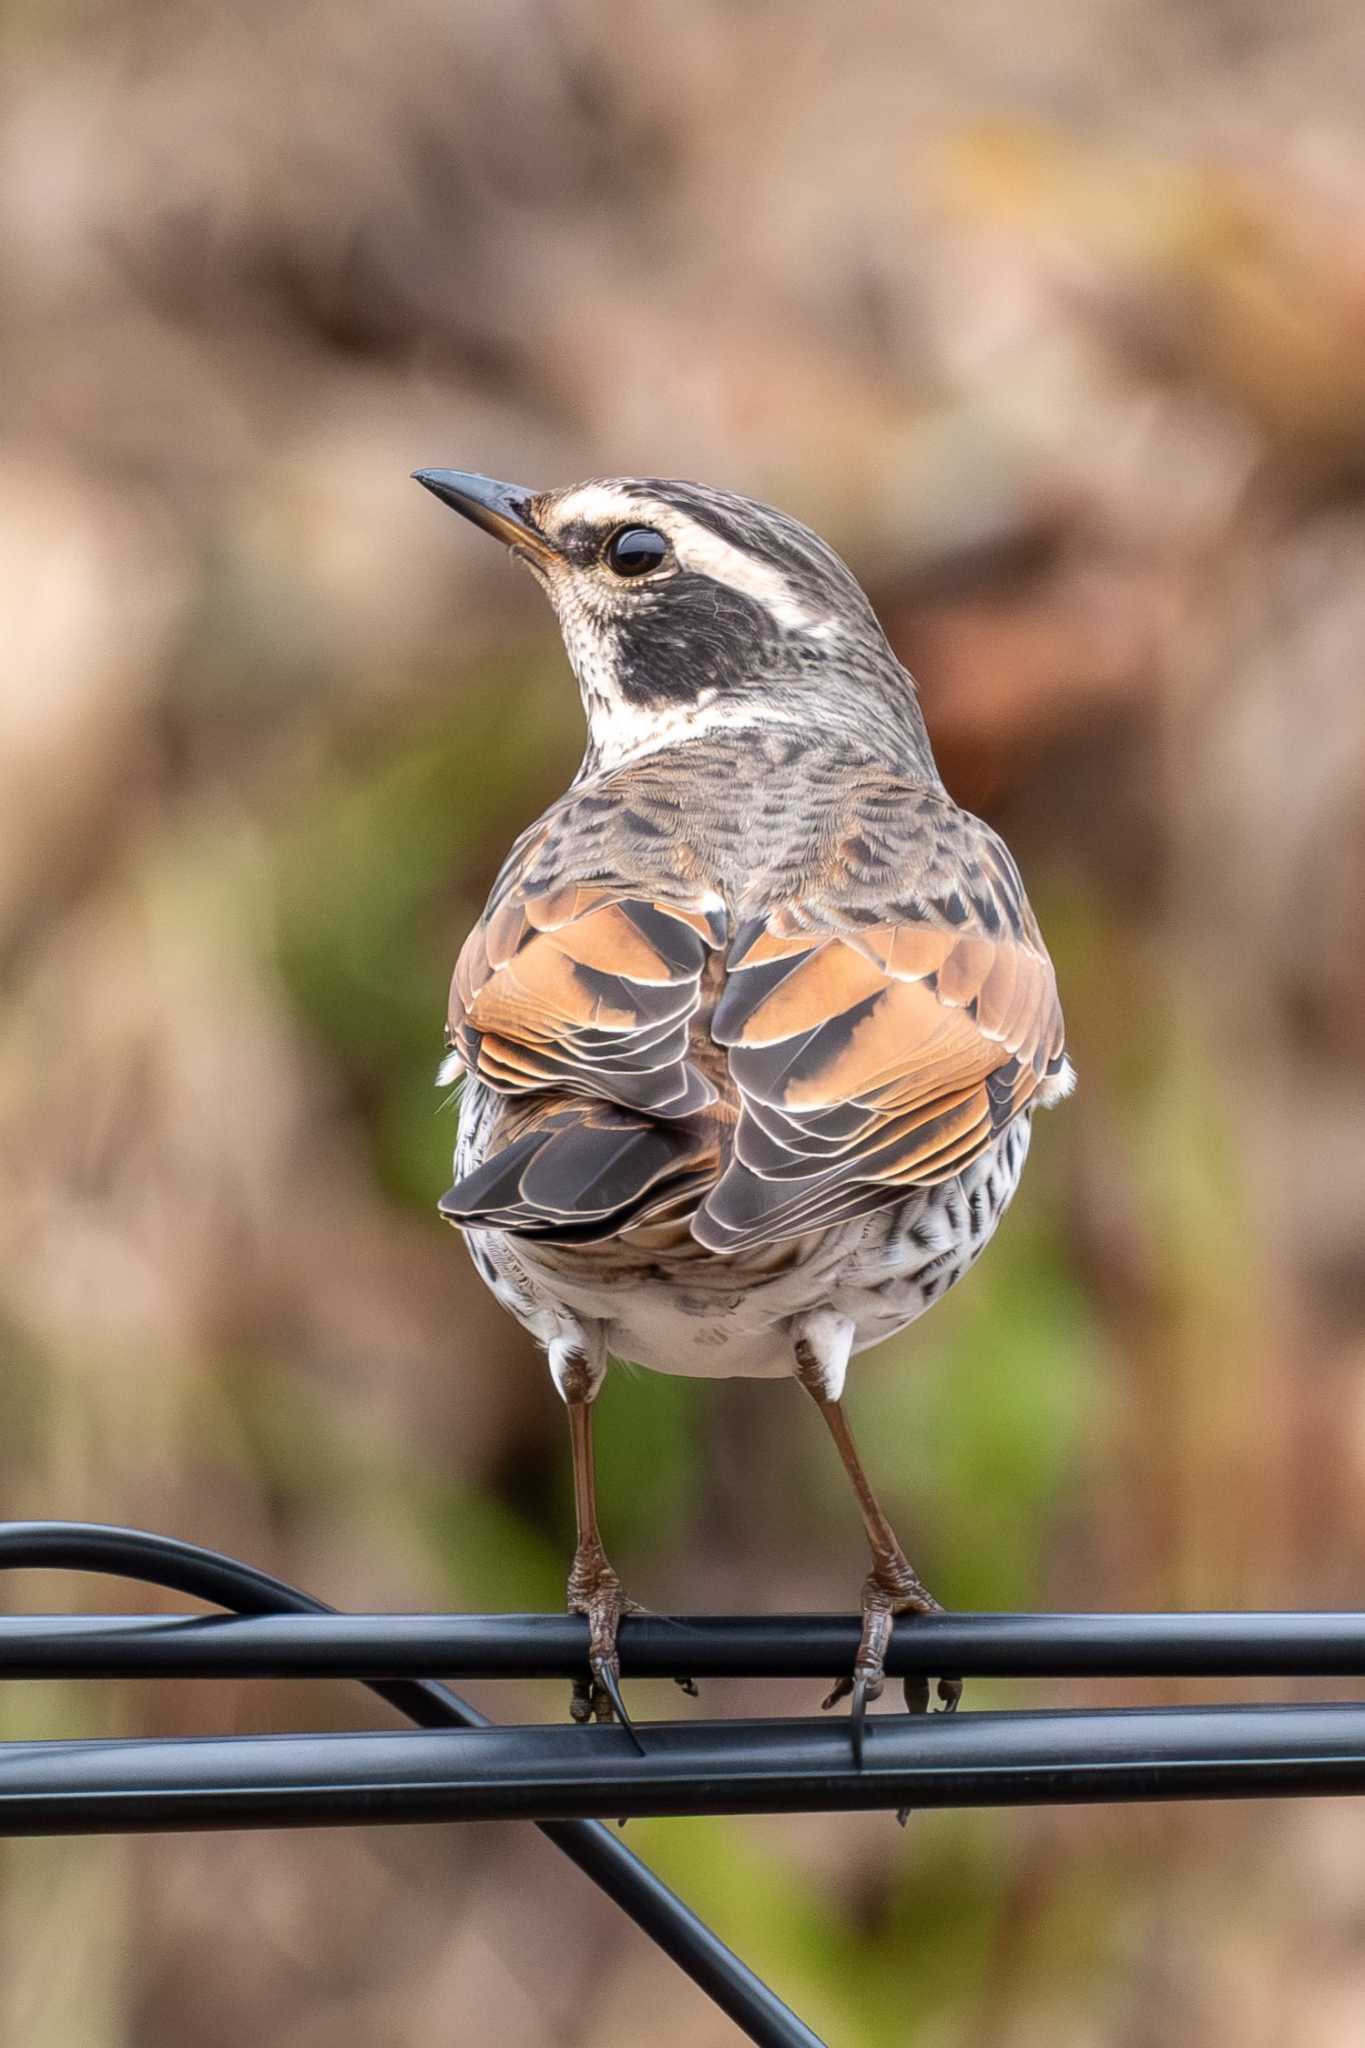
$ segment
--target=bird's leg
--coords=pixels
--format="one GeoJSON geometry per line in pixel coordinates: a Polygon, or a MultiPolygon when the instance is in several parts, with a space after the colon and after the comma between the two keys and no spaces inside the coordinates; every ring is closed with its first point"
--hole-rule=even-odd
{"type": "Polygon", "coordinates": [[[575,1680],[571,1709],[574,1721],[619,1719],[628,1729],[631,1725],[620,1694],[620,1669],[616,1646],[620,1618],[630,1605],[602,1544],[596,1514],[591,1405],[585,1400],[571,1400],[568,1406],[577,1515],[577,1544],[568,1582],[568,1608],[588,1619],[590,1680],[575,1680]]]}
{"type": "Polygon", "coordinates": [[[551,1346],[551,1370],[568,1412],[571,1442],[577,1541],[567,1587],[568,1611],[582,1614],[588,1622],[590,1679],[575,1680],[570,1709],[574,1722],[619,1720],[643,1755],[643,1749],[625,1708],[620,1689],[620,1669],[616,1646],[620,1617],[634,1605],[624,1594],[619,1577],[607,1556],[598,1527],[592,1430],[592,1405],[604,1377],[605,1359],[558,1341],[551,1346]]]}
{"type": "MultiPolygon", "coordinates": [[[[829,1707],[864,1683],[867,1700],[878,1698],[883,1687],[885,1658],[896,1614],[932,1614],[943,1610],[913,1569],[865,1474],[842,1402],[816,1401],[837,1447],[857,1497],[872,1555],[872,1570],[864,1586],[862,1598],[863,1630],[852,1676],[841,1680],[825,1704],[829,1707]]],[[[922,1712],[928,1705],[928,1687],[923,1679],[905,1680],[907,1705],[922,1712]]],[[[960,1680],[940,1679],[938,1692],[946,1707],[955,1706],[961,1690],[960,1680]]]]}
{"type": "MultiPolygon", "coordinates": [[[[866,1476],[841,1399],[848,1349],[842,1331],[833,1332],[814,1316],[796,1340],[797,1376],[814,1399],[834,1441],[857,1498],[872,1555],[872,1568],[862,1591],[862,1632],[852,1674],[840,1680],[823,1704],[827,1709],[851,1694],[855,1727],[854,1741],[859,1763],[862,1751],[862,1723],[867,1704],[883,1691],[885,1659],[896,1615],[941,1613],[941,1607],[914,1571],[866,1476]]],[[[907,1677],[904,1687],[907,1706],[913,1711],[926,1711],[930,1699],[926,1680],[907,1677]]],[[[941,1677],[937,1690],[945,1711],[952,1711],[961,1696],[961,1680],[941,1677]]]]}

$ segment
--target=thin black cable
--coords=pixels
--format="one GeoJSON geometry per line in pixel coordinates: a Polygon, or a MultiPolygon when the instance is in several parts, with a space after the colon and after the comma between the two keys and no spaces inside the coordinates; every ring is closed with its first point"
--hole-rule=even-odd
{"type": "MultiPolygon", "coordinates": [[[[541,1831],[612,1899],[760,2048],[824,2048],[819,2038],[680,1899],[605,1826],[595,1820],[541,1822],[541,1831]]],[[[0,1523],[0,1570],[24,1568],[70,1569],[125,1577],[156,1584],[241,1614],[331,1614],[336,1611],[292,1585],[217,1552],[175,1539],[108,1525],[53,1522],[0,1523]]],[[[489,1729],[487,1718],[444,1686],[429,1680],[368,1678],[363,1683],[421,1728],[489,1729]]],[[[629,1749],[621,1730],[603,1731],[629,1749]]]]}
{"type": "Polygon", "coordinates": [[[377,1824],[504,1819],[564,1820],[580,1816],[798,1812],[1365,1793],[1365,1704],[880,1715],[867,1725],[864,1768],[854,1767],[846,1725],[828,1720],[650,1723],[648,1753],[640,1758],[611,1727],[499,1727],[454,1731],[0,1744],[0,1833],[89,1833],[109,1830],[377,1824]]]}
{"type": "MultiPolygon", "coordinates": [[[[315,1611],[249,1617],[66,1615],[0,1617],[0,1675],[28,1678],[288,1676],[380,1680],[440,1672],[456,1678],[569,1678],[584,1671],[586,1623],[570,1615],[339,1614],[315,1611]]],[[[1280,1613],[935,1615],[897,1626],[886,1660],[889,1676],[939,1673],[1015,1678],[1344,1677],[1365,1675],[1365,1613],[1280,1613]]],[[[752,1677],[830,1679],[851,1669],[859,1637],[858,1619],[848,1615],[663,1617],[636,1613],[623,1620],[618,1647],[626,1677],[752,1677]]]]}

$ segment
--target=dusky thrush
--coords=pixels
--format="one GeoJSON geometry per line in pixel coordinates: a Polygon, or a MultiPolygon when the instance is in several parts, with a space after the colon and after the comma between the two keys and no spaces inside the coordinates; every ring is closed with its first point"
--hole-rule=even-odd
{"type": "Polygon", "coordinates": [[[855,1667],[825,1704],[852,1693],[858,1751],[865,1703],[879,1694],[894,1616],[936,1610],[865,1477],[841,1400],[849,1357],[912,1323],[966,1272],[991,1237],[1021,1177],[1033,1113],[1073,1087],[1053,969],[1012,856],[994,830],[956,805],[940,781],[915,690],[850,570],[816,534],[774,508],[685,481],[613,479],[542,494],[460,471],[420,470],[416,479],[527,563],[553,604],[586,710],[587,750],[571,786],[514,844],[454,971],[442,1081],[463,1077],[455,1184],[440,1204],[494,1294],[544,1347],[570,1421],[578,1534],[567,1597],[588,1622],[592,1679],[575,1687],[574,1718],[622,1718],[616,1634],[627,1600],[598,1533],[591,1414],[611,1354],[666,1373],[796,1378],[817,1404],[853,1485],[872,1553],[855,1667]]]}

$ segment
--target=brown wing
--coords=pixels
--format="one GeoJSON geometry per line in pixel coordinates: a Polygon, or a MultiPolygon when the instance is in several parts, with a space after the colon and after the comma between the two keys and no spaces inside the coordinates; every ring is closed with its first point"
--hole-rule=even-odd
{"type": "Polygon", "coordinates": [[[448,1040],[461,1066],[502,1100],[481,1106],[488,1119],[482,1162],[443,1197],[440,1212],[459,1225],[499,1228],[542,1241],[583,1242],[612,1235],[632,1222],[690,1211],[719,1170],[714,1120],[697,1115],[716,1101],[716,1089],[689,1059],[689,1032],[708,961],[725,937],[722,911],[711,905],[628,893],[616,886],[557,886],[513,890],[496,902],[461,952],[452,987],[448,1040]]]}
{"type": "Polygon", "coordinates": [[[986,827],[965,819],[962,849],[938,845],[939,867],[951,852],[957,871],[951,886],[877,916],[864,900],[816,894],[742,926],[729,955],[725,990],[713,1015],[713,1036],[726,1047],[741,1105],[732,1160],[692,1224],[695,1237],[715,1251],[734,1251],[881,1207],[901,1188],[945,1181],[960,1173],[1031,1100],[1063,1092],[1068,1082],[1063,1025],[1053,970],[1008,854],[986,827]]]}
{"type": "Polygon", "coordinates": [[[688,1059],[689,1023],[698,1006],[704,965],[725,934],[717,910],[626,893],[609,887],[565,885],[537,893],[514,892],[501,900],[470,936],[457,963],[451,991],[450,1042],[465,1069],[502,1093],[552,1089],[559,1093],[590,1096],[666,1119],[683,1118],[715,1101],[715,1089],[688,1059]]]}

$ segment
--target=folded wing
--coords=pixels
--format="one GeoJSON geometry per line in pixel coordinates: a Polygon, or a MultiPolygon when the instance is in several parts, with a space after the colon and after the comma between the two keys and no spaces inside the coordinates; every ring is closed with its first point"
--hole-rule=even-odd
{"type": "Polygon", "coordinates": [[[540,1242],[583,1243],[609,1238],[632,1223],[673,1213],[688,1214],[715,1178],[717,1162],[714,1134],[687,1123],[656,1121],[604,1101],[572,1100],[551,1096],[510,1104],[489,1156],[440,1200],[440,1213],[456,1225],[499,1228],[540,1242]]]}
{"type": "Polygon", "coordinates": [[[683,1118],[715,1101],[715,1089],[689,1060],[689,1024],[698,1006],[706,958],[724,935],[718,909],[635,896],[607,888],[567,885],[542,894],[511,894],[472,932],[455,967],[449,1017],[450,1043],[466,1070],[504,1093],[548,1088],[607,1100],[661,1118],[683,1118]]]}
{"type": "Polygon", "coordinates": [[[741,1106],[732,1159],[692,1224],[694,1236],[711,1249],[729,1253],[883,1207],[902,1189],[942,1182],[960,1174],[1030,1102],[1053,1099],[1071,1084],[1054,973],[1010,858],[994,835],[972,820],[952,884],[878,914],[863,892],[814,891],[740,927],[728,957],[726,986],[711,1023],[715,1039],[725,1046],[741,1106]]]}
{"type": "Polygon", "coordinates": [[[512,891],[493,907],[462,950],[452,983],[448,1042],[461,1068],[507,1101],[494,1117],[483,1163],[452,1188],[439,1206],[451,1221],[569,1242],[605,1237],[633,1222],[677,1205],[692,1208],[718,1172],[715,1131],[697,1114],[716,1102],[716,1089],[689,1057],[689,1037],[707,963],[726,933],[719,903],[662,900],[606,886],[565,886],[538,891],[512,891]]]}

